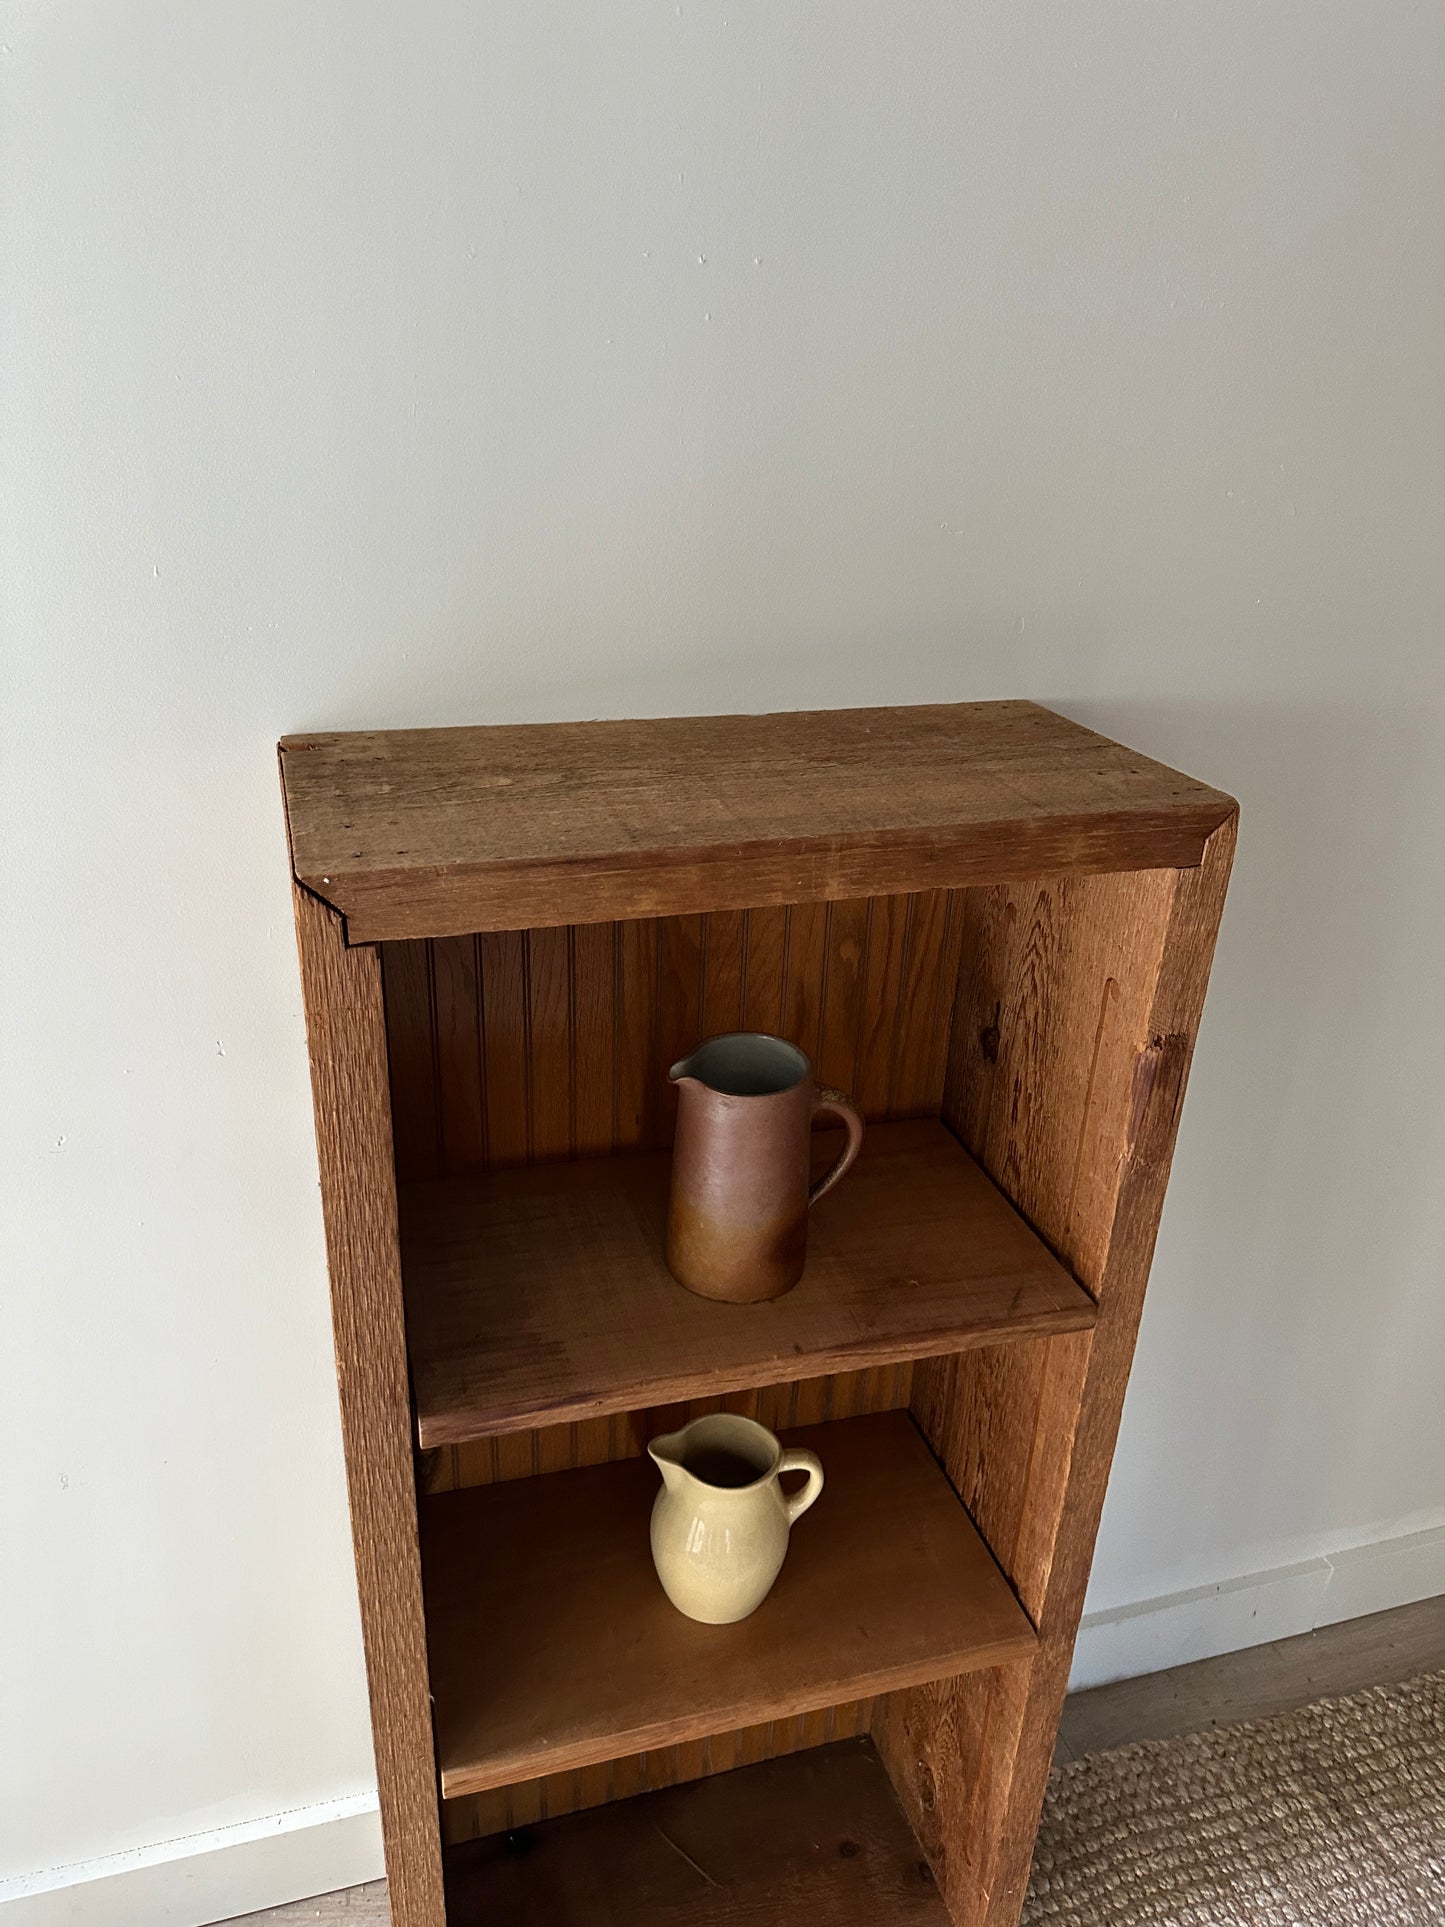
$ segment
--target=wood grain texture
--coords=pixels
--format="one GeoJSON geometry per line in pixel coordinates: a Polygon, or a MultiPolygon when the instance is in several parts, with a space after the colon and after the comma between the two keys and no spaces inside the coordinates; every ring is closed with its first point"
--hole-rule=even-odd
{"type": "Polygon", "coordinates": [[[1030,703],[1009,702],[751,716],[310,735],[280,745],[295,876],[344,914],[352,943],[865,897],[888,891],[932,890],[1059,871],[1086,873],[1197,864],[1207,836],[1232,810],[1229,798],[1030,703]]]}
{"type": "Polygon", "coordinates": [[[819,1454],[828,1474],[823,1498],[795,1528],[784,1570],[761,1608],[736,1626],[700,1627],[670,1606],[653,1572],[647,1527],[659,1479],[651,1463],[635,1461],[425,1499],[421,1528],[442,1793],[466,1795],[534,1775],[596,1765],[623,1753],[678,1745],[766,1720],[787,1719],[898,1686],[1032,1654],[1034,1632],[910,1419],[895,1412],[786,1434],[819,1454]]]}
{"type": "Polygon", "coordinates": [[[955,1127],[1099,1300],[1099,1320],[1093,1334],[917,1369],[913,1406],[1036,1620],[1042,1647],[1032,1665],[889,1696],[875,1707],[874,1733],[960,1927],[1012,1927],[1022,1905],[1036,1825],[1053,1748],[1234,842],[1233,819],[1214,833],[1199,869],[1126,878],[1075,879],[986,893],[975,906],[965,952],[946,1107],[955,1127]]]}
{"type": "Polygon", "coordinates": [[[454,1927],[477,1927],[494,1921],[512,1927],[719,1927],[776,1927],[793,1922],[830,1927],[948,1927],[948,1916],[870,1744],[856,1739],[538,1827],[520,1840],[501,1837],[448,1851],[447,1861],[448,1915],[454,1927]]]}
{"type": "Polygon", "coordinates": [[[869,1119],[938,1115],[943,1097],[951,1009],[965,918],[959,893],[927,892],[918,895],[382,945],[398,1168],[403,1180],[670,1145],[676,1106],[667,1070],[708,1034],[743,1026],[781,1032],[811,1051],[819,1080],[852,1093],[869,1119]]]}
{"type": "Polygon", "coordinates": [[[1084,1329],[1093,1323],[1094,1305],[941,1123],[918,1120],[872,1126],[853,1172],[810,1213],[808,1261],[801,1283],[779,1299],[723,1306],[686,1291],[670,1276],[663,1254],[670,1160],[663,1154],[558,1164],[402,1189],[401,1239],[419,1442],[423,1449],[661,1402],[712,1396],[751,1386],[951,1352],[1001,1336],[1084,1329]]]}
{"type": "Polygon", "coordinates": [[[444,1927],[438,1809],[418,1543],[380,967],[376,951],[346,948],[338,915],[298,888],[294,905],[306,1018],[328,1260],[341,1416],[392,1916],[397,1927],[444,1927]]]}

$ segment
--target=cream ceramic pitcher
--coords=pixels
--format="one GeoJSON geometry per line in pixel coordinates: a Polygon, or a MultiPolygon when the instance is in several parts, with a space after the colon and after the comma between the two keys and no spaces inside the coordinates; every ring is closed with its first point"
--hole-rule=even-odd
{"type": "Polygon", "coordinates": [[[672,1604],[687,1617],[709,1624],[731,1623],[747,1617],[762,1603],[777,1577],[787,1552],[791,1525],[817,1500],[825,1482],[822,1464],[812,1451],[784,1447],[766,1427],[739,1415],[715,1414],[696,1419],[681,1430],[652,1440],[648,1448],[664,1479],[651,1516],[651,1547],[659,1578],[672,1604]],[[807,1473],[805,1486],[790,1495],[781,1490],[780,1475],[792,1469],[807,1473]]]}

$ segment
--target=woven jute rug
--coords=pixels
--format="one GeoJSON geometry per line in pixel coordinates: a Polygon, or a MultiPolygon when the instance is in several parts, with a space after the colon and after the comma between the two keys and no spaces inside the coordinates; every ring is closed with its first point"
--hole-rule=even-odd
{"type": "Polygon", "coordinates": [[[1445,1677],[1444,1671],[1259,1721],[1091,1756],[1055,1769],[1047,1798],[1021,1927],[1435,1927],[1445,1922],[1445,1677]]]}

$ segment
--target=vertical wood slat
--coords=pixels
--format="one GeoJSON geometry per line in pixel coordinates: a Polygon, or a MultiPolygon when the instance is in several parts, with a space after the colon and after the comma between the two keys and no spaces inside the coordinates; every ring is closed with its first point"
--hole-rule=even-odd
{"type": "Polygon", "coordinates": [[[616,1072],[615,1025],[617,996],[615,925],[609,924],[576,926],[570,933],[572,946],[571,1009],[573,1120],[573,1151],[577,1156],[604,1155],[614,1149],[614,1084],[616,1072]]]}
{"type": "Polygon", "coordinates": [[[692,1049],[702,1036],[703,973],[705,954],[705,920],[701,915],[663,919],[659,924],[655,1031],[649,1081],[664,1090],[656,1143],[659,1148],[671,1143],[676,1111],[676,1094],[666,1082],[669,1067],[692,1049]]]}
{"type": "Polygon", "coordinates": [[[951,1012],[958,973],[965,892],[942,890],[923,893],[914,899],[907,929],[905,960],[896,987],[895,1040],[890,1076],[889,1109],[895,1115],[926,1113],[937,1106],[944,1083],[951,1030],[951,1012]]]}
{"type": "Polygon", "coordinates": [[[816,1063],[819,1053],[829,957],[828,946],[831,905],[823,903],[801,903],[790,906],[786,913],[784,978],[781,1005],[781,1034],[801,1047],[816,1063]]]}
{"type": "Polygon", "coordinates": [[[476,938],[464,937],[438,940],[430,945],[440,1163],[449,1172],[481,1171],[487,1162],[480,997],[476,938]]]}
{"type": "Polygon", "coordinates": [[[785,907],[752,909],[746,915],[742,1012],[742,1028],[777,1034],[782,1032],[784,1020],[783,1008],[788,956],[787,941],[789,914],[785,907]]]}
{"type": "Polygon", "coordinates": [[[526,932],[502,932],[485,934],[478,939],[481,988],[482,1056],[485,1084],[486,1137],[489,1169],[528,1162],[530,1150],[529,1058],[532,1045],[527,977],[526,932]]]}
{"type": "Polygon", "coordinates": [[[865,899],[832,902],[828,907],[821,1010],[814,1067],[820,1083],[847,1091],[857,1101],[860,1052],[867,988],[865,973],[870,903],[865,899]]]}
{"type": "Polygon", "coordinates": [[[746,959],[747,913],[743,911],[723,911],[705,916],[701,985],[700,1036],[709,1036],[741,1029],[746,959]]]}
{"type": "Polygon", "coordinates": [[[662,1127],[665,1093],[662,1082],[668,1066],[659,1062],[656,1039],[659,985],[659,925],[653,920],[613,924],[615,936],[614,966],[615,1032],[614,1080],[615,1090],[614,1140],[619,1147],[652,1148],[664,1142],[662,1127]]]}
{"type": "Polygon", "coordinates": [[[571,961],[570,931],[550,928],[527,932],[525,947],[528,1037],[524,1055],[528,1076],[527,1101],[531,1123],[529,1154],[536,1161],[566,1158],[574,1153],[572,1114],[571,961]]]}
{"type": "Polygon", "coordinates": [[[431,945],[420,940],[379,945],[383,981],[390,1092],[397,1175],[402,1181],[435,1177],[444,1173],[439,1134],[436,1056],[436,1029],[432,1003],[431,945]]]}
{"type": "Polygon", "coordinates": [[[446,1927],[412,1452],[381,963],[375,948],[347,949],[341,917],[298,886],[293,886],[330,1280],[338,1385],[392,1918],[397,1927],[446,1927]]]}
{"type": "Polygon", "coordinates": [[[873,1733],[959,1927],[1014,1927],[1021,1906],[1069,1668],[1235,839],[1233,818],[1213,834],[1199,870],[1106,876],[980,891],[970,905],[944,1111],[953,1127],[1100,1300],[1094,1332],[917,1366],[913,1409],[1036,1620],[1042,1646],[1032,1662],[885,1697],[875,1704],[873,1733]]]}

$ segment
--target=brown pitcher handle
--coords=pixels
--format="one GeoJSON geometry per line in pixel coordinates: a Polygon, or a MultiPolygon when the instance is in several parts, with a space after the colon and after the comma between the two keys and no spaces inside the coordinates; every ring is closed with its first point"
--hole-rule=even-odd
{"type": "Polygon", "coordinates": [[[820,1086],[817,1091],[813,1114],[815,1118],[822,1112],[832,1113],[841,1120],[847,1130],[847,1141],[837,1160],[810,1190],[808,1200],[810,1207],[838,1182],[854,1162],[862,1146],[864,1127],[862,1117],[845,1094],[835,1089],[820,1086]]]}

